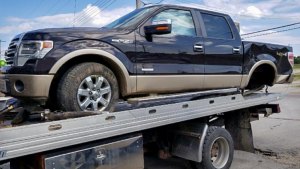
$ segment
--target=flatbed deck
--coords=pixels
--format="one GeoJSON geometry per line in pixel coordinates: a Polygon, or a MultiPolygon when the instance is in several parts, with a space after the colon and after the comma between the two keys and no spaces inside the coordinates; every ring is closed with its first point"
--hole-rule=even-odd
{"type": "Polygon", "coordinates": [[[238,94],[232,94],[224,96],[220,96],[205,98],[200,98],[195,100],[148,107],[115,112],[114,113],[104,112],[102,114],[78,118],[55,121],[5,128],[0,128],[0,161],[2,161],[41,152],[57,149],[89,142],[144,130],[199,118],[247,108],[267,104],[281,99],[283,95],[274,93],[266,93],[260,92],[245,96],[238,94]]]}

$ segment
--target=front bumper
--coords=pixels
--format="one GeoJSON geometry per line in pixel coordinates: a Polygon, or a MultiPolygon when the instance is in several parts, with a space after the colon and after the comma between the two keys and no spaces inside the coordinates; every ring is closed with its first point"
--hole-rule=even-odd
{"type": "Polygon", "coordinates": [[[48,97],[51,83],[54,77],[54,75],[37,75],[15,74],[3,74],[1,75],[0,76],[0,90],[1,92],[13,97],[20,98],[26,98],[35,100],[36,99],[41,99],[46,100],[48,97]]]}

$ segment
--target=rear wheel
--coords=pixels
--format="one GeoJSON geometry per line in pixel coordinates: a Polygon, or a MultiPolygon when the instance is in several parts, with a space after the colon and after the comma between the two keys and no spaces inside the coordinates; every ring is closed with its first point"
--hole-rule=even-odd
{"type": "Polygon", "coordinates": [[[200,163],[196,162],[192,162],[195,169],[229,169],[232,163],[234,150],[232,137],[226,129],[219,127],[218,127],[213,126],[208,128],[207,134],[203,145],[202,158],[202,162],[200,163]]]}
{"type": "Polygon", "coordinates": [[[112,71],[104,65],[97,63],[81,63],[69,69],[64,75],[58,85],[58,90],[57,99],[63,110],[68,111],[99,111],[110,110],[117,99],[118,99],[119,95],[118,83],[116,78],[112,71]]]}

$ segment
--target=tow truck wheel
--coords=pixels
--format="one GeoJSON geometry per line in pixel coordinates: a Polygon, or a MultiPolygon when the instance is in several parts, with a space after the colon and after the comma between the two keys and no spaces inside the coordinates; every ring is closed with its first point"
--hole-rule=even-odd
{"type": "Polygon", "coordinates": [[[57,99],[63,110],[68,111],[99,111],[110,110],[113,104],[119,97],[118,84],[117,80],[115,76],[111,70],[102,64],[89,62],[90,63],[82,63],[75,66],[69,69],[64,75],[58,86],[58,95],[57,99]]]}
{"type": "Polygon", "coordinates": [[[231,165],[233,158],[234,149],[233,142],[232,138],[230,134],[226,129],[219,127],[211,126],[213,127],[209,127],[207,132],[203,146],[202,157],[202,161],[201,163],[193,162],[193,166],[197,169],[229,169],[231,165]]]}

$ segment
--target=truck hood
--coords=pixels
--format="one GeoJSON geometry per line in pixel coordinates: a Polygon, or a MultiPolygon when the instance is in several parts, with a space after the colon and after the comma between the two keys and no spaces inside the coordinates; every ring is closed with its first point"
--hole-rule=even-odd
{"type": "Polygon", "coordinates": [[[81,27],[75,27],[73,28],[53,28],[41,29],[28,32],[25,33],[22,39],[23,40],[51,40],[57,43],[60,42],[64,43],[62,42],[70,41],[78,39],[96,39],[98,40],[107,37],[109,37],[122,34],[126,34],[130,32],[130,30],[120,29],[113,29],[101,28],[81,27]]]}

